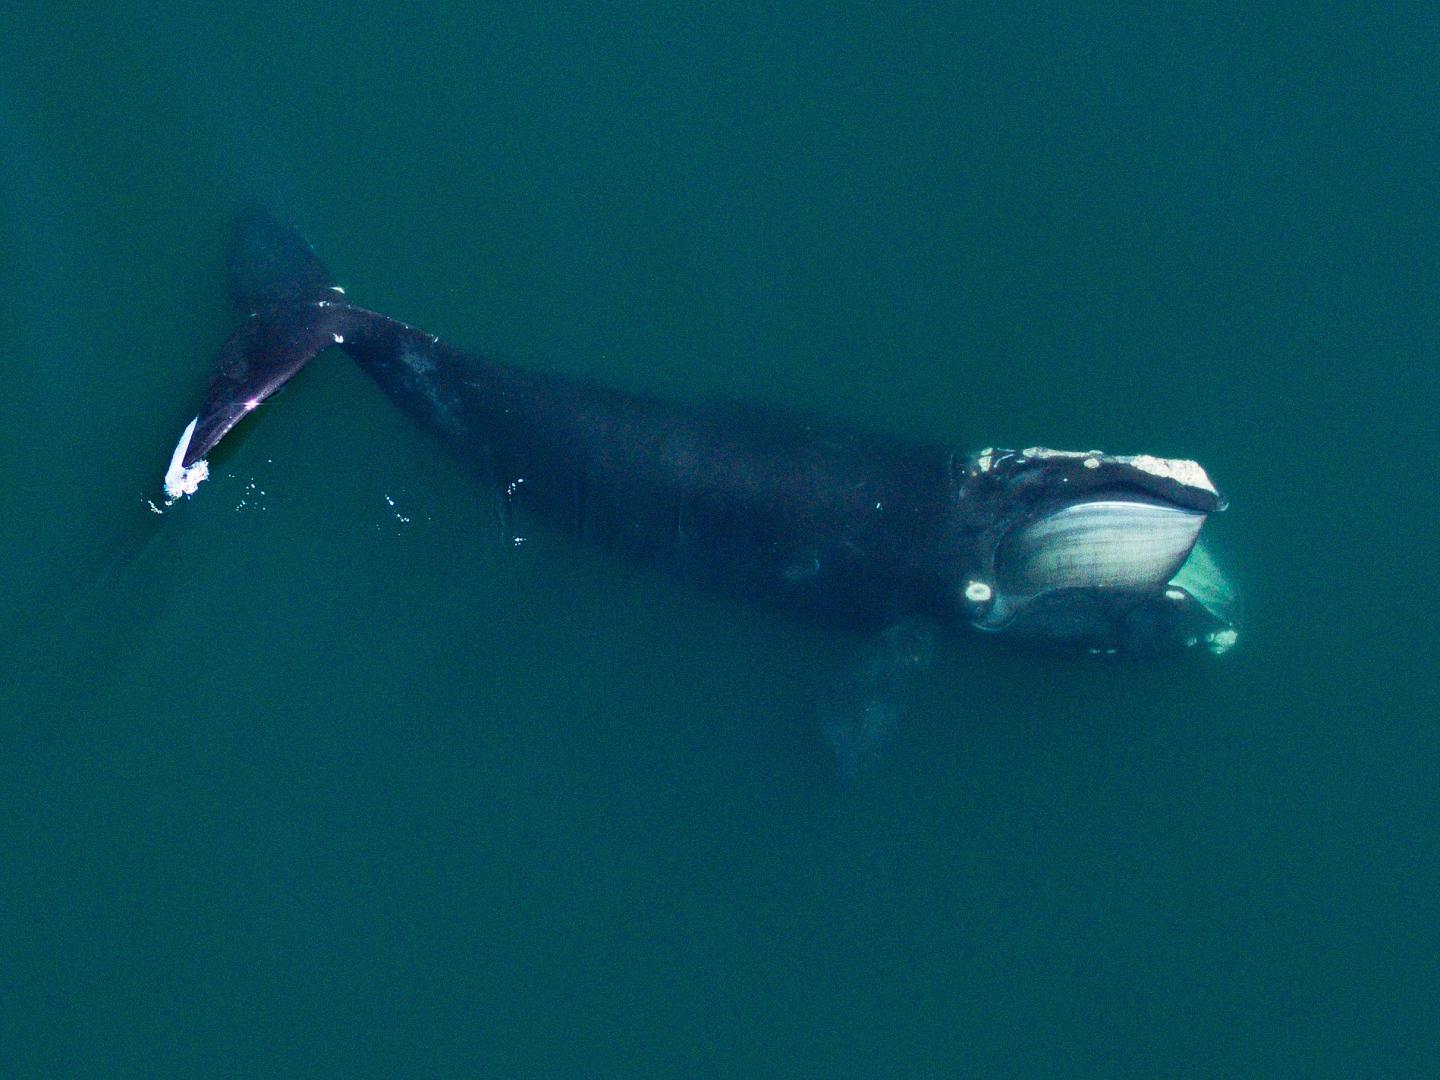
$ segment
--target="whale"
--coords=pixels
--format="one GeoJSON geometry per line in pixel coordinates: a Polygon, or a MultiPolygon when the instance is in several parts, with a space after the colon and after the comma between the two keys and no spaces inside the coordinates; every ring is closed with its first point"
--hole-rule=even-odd
{"type": "Polygon", "coordinates": [[[262,207],[239,214],[226,256],[230,292],[244,319],[219,350],[204,397],[171,456],[163,483],[168,503],[194,495],[209,472],[208,458],[231,430],[318,354],[341,349],[406,413],[513,511],[632,563],[653,567],[689,587],[719,589],[799,613],[876,630],[922,623],[1029,647],[1077,654],[1161,656],[1226,653],[1238,639],[1235,591],[1202,540],[1209,519],[1227,505],[1203,467],[1190,459],[1032,447],[978,449],[835,423],[763,405],[681,401],[621,390],[571,375],[534,371],[461,350],[428,331],[354,303],[300,233],[262,207]]]}

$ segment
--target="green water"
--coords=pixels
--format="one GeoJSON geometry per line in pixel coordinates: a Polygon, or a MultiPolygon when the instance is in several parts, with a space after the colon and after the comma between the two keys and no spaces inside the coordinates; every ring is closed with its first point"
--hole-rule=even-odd
{"type": "Polygon", "coordinates": [[[1295,5],[990,12],[832,4],[450,8],[230,6],[223,15],[21,4],[0,15],[0,485],[0,627],[0,1076],[1431,1076],[1440,1066],[1440,712],[1436,708],[1436,366],[1440,342],[1440,24],[1432,7],[1295,5]],[[159,518],[146,507],[228,326],[219,255],[230,213],[257,197],[301,224],[356,299],[490,354],[669,394],[755,398],[967,446],[1040,444],[1197,457],[1232,499],[1215,537],[1248,602],[1242,643],[1223,660],[1175,666],[1063,662],[942,640],[899,743],[872,773],[838,784],[816,729],[816,703],[864,642],[627,570],[530,527],[518,548],[499,533],[493,505],[338,354],[314,365],[219,452],[199,497],[159,518]]]}

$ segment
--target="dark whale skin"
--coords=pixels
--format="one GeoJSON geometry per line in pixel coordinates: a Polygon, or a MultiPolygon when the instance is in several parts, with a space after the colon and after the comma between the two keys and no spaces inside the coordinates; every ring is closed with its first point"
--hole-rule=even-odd
{"type": "Polygon", "coordinates": [[[392,319],[351,308],[341,345],[399,406],[517,505],[565,532],[641,564],[656,566],[684,579],[787,606],[821,611],[860,623],[886,623],[915,615],[952,617],[959,565],[956,453],[946,446],[860,432],[738,404],[684,404],[476,358],[392,319]]]}
{"type": "Polygon", "coordinates": [[[196,466],[232,427],[318,353],[337,346],[353,358],[400,407],[514,508],[578,539],[691,582],[853,624],[880,628],[922,618],[1069,650],[1160,653],[1186,649],[1227,625],[1187,592],[1158,582],[1140,591],[1080,587],[1052,595],[1012,627],[990,618],[1000,545],[1013,530],[1081,500],[1118,499],[1161,503],[1209,515],[1225,503],[1194,462],[1046,450],[960,452],[953,445],[869,432],[752,405],[680,403],[562,375],[531,371],[462,352],[435,336],[391,317],[352,305],[299,234],[258,208],[241,215],[228,253],[232,297],[248,317],[222,348],[201,409],[177,450],[171,468],[196,466]]]}

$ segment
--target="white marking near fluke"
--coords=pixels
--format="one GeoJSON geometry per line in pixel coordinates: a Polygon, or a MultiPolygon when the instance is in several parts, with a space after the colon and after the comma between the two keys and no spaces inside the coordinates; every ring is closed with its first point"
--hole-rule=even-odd
{"type": "Polygon", "coordinates": [[[191,420],[185,429],[172,455],[164,480],[164,488],[168,506],[179,499],[181,495],[193,495],[201,482],[209,477],[209,463],[203,459],[197,461],[187,468],[182,464],[191,441],[199,417],[191,420]]]}

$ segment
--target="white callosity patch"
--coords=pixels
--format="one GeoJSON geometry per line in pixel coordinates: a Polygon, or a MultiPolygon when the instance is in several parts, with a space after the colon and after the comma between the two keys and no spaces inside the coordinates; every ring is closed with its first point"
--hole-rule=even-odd
{"type": "MultiPolygon", "coordinates": [[[[1156,477],[1172,480],[1186,487],[1205,491],[1213,495],[1218,494],[1203,467],[1193,460],[1160,458],[1152,455],[1105,455],[1100,450],[1080,451],[1067,451],[1038,446],[1021,451],[1022,458],[1039,460],[1061,458],[1085,459],[1083,464],[1089,468],[1098,468],[1102,459],[1131,467],[1156,477]]],[[[981,472],[990,467],[987,458],[995,452],[987,449],[982,456],[981,472]]]]}
{"type": "Polygon", "coordinates": [[[992,598],[993,591],[990,585],[984,582],[973,580],[966,584],[964,591],[965,598],[973,603],[986,603],[992,598]]]}
{"type": "Polygon", "coordinates": [[[1118,457],[1112,459],[1155,476],[1172,480],[1186,487],[1204,490],[1213,495],[1218,494],[1203,467],[1193,460],[1181,459],[1165,459],[1147,455],[1126,456],[1118,457]]]}
{"type": "Polygon", "coordinates": [[[198,460],[188,467],[183,465],[183,461],[190,444],[199,417],[191,420],[185,429],[173,453],[164,478],[164,488],[167,499],[167,504],[172,503],[184,495],[193,495],[201,482],[209,477],[209,466],[205,460],[198,460]]]}
{"type": "Polygon", "coordinates": [[[1098,457],[1104,456],[1102,451],[1097,450],[1083,451],[1070,451],[1058,450],[1047,447],[1038,446],[1027,448],[1021,451],[1020,457],[1030,459],[1078,458],[1098,457]]]}

